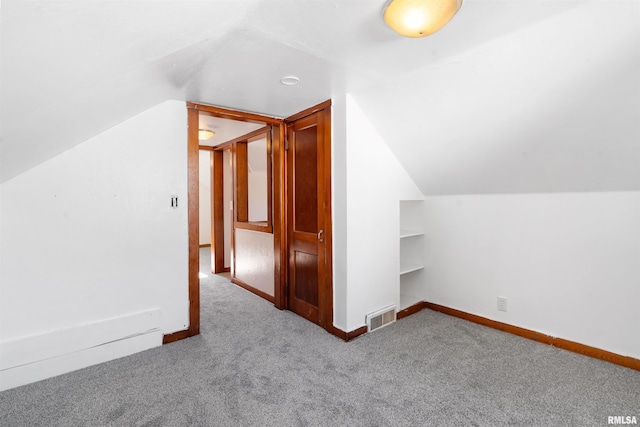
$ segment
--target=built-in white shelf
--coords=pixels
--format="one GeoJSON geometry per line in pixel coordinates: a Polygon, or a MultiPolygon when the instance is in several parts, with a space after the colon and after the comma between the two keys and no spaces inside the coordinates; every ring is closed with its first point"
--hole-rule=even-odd
{"type": "Polygon", "coordinates": [[[406,262],[401,262],[400,267],[400,275],[402,275],[417,271],[424,269],[424,266],[418,264],[406,262]]]}
{"type": "Polygon", "coordinates": [[[414,296],[400,293],[400,307],[399,311],[403,310],[414,305],[423,301],[421,298],[414,296]]]}
{"type": "Polygon", "coordinates": [[[424,220],[424,202],[420,200],[404,200],[400,202],[399,247],[400,251],[399,280],[399,312],[426,300],[426,281],[424,247],[425,243],[424,220]]]}
{"type": "Polygon", "coordinates": [[[401,239],[406,238],[419,236],[423,236],[424,232],[417,230],[411,230],[401,229],[400,232],[400,237],[401,239]]]}

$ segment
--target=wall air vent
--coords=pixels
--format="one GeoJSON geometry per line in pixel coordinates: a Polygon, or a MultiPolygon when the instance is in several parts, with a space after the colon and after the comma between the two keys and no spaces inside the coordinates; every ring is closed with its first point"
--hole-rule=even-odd
{"type": "Polygon", "coordinates": [[[396,315],[395,306],[390,306],[385,308],[369,314],[366,317],[367,330],[370,332],[380,328],[396,321],[396,315]]]}

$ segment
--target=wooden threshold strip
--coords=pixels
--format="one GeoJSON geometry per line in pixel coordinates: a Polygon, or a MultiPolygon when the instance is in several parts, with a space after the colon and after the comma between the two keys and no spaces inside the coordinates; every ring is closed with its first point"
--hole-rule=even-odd
{"type": "Polygon", "coordinates": [[[632,369],[640,371],[640,360],[630,357],[621,355],[575,342],[550,336],[531,330],[511,325],[461,311],[433,303],[425,302],[424,304],[426,308],[476,323],[485,326],[516,335],[538,342],[580,354],[612,363],[632,369]]]}

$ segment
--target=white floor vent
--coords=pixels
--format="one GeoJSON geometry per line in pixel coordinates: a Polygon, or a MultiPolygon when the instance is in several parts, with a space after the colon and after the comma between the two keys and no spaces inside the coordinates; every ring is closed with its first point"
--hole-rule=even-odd
{"type": "Polygon", "coordinates": [[[368,314],[366,317],[366,321],[368,332],[370,332],[385,326],[396,321],[396,315],[395,306],[390,306],[373,313],[368,314]]]}

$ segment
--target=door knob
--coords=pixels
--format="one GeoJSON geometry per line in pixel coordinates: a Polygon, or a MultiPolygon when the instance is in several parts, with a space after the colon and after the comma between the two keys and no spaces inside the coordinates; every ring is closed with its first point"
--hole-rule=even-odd
{"type": "Polygon", "coordinates": [[[321,243],[323,240],[323,230],[320,230],[318,233],[318,239],[321,243]]]}

